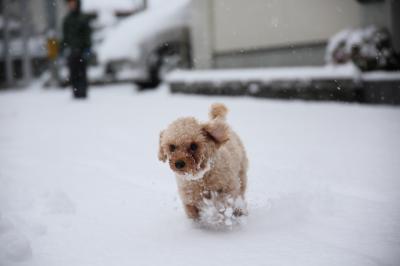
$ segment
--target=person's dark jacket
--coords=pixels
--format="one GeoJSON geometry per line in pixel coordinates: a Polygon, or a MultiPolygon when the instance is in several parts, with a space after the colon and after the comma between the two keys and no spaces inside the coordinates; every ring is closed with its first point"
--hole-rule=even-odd
{"type": "Polygon", "coordinates": [[[69,13],[65,18],[63,24],[63,38],[62,45],[63,50],[69,49],[71,53],[83,53],[91,49],[91,30],[89,22],[89,18],[81,12],[81,8],[80,1],[77,1],[78,5],[77,9],[74,11],[69,13]]]}

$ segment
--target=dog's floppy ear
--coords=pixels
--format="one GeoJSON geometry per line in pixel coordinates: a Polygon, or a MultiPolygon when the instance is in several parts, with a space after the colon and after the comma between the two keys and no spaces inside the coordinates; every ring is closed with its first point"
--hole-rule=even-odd
{"type": "Polygon", "coordinates": [[[203,129],[206,134],[207,138],[208,137],[217,144],[217,148],[223,144],[229,140],[229,129],[228,125],[224,122],[222,121],[214,120],[203,125],[203,129]]]}
{"type": "Polygon", "coordinates": [[[167,154],[166,154],[164,149],[162,145],[162,138],[164,131],[161,131],[160,133],[159,142],[159,146],[158,159],[163,162],[166,162],[167,158],[167,154]]]}

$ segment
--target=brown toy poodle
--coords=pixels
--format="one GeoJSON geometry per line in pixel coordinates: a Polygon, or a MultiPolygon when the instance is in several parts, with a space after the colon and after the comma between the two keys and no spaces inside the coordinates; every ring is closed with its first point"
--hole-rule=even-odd
{"type": "MultiPolygon", "coordinates": [[[[164,162],[168,161],[170,167],[175,174],[181,199],[188,217],[194,220],[198,220],[211,211],[205,210],[205,206],[212,204],[215,208],[221,222],[227,217],[239,217],[247,213],[244,202],[247,180],[248,161],[244,147],[239,137],[228,125],[225,120],[228,109],[222,104],[213,104],[209,115],[211,120],[202,124],[192,117],[181,118],[176,120],[160,133],[159,151],[158,158],[164,162]],[[242,204],[236,204],[238,198],[242,204]]],[[[225,224],[232,224],[228,220],[225,224]]]]}

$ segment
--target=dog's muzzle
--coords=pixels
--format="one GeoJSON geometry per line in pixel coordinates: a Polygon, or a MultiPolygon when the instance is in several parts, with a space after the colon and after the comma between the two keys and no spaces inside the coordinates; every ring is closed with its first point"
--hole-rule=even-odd
{"type": "Polygon", "coordinates": [[[176,169],[181,170],[186,166],[186,164],[183,160],[179,160],[175,162],[175,165],[176,169]]]}

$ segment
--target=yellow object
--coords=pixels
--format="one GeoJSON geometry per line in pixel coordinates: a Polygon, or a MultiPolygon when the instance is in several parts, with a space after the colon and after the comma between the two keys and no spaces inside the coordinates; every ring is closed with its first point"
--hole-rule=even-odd
{"type": "Polygon", "coordinates": [[[59,53],[59,41],[57,39],[53,38],[49,38],[47,41],[47,48],[48,58],[52,60],[53,60],[57,58],[59,53]]]}

